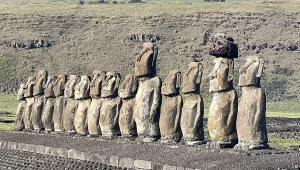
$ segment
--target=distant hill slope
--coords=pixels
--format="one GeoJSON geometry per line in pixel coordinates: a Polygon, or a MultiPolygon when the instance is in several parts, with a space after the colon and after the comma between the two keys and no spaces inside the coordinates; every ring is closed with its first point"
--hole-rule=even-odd
{"type": "MultiPolygon", "coordinates": [[[[188,5],[159,5],[155,4],[127,5],[87,5],[83,6],[75,5],[66,6],[50,5],[34,5],[28,6],[0,5],[0,34],[0,80],[0,88],[2,92],[10,92],[15,90],[20,82],[24,82],[28,76],[40,69],[46,69],[53,74],[63,73],[74,74],[90,74],[95,69],[117,71],[124,75],[133,72],[135,55],[140,51],[141,43],[137,37],[141,34],[158,37],[159,56],[158,61],[158,74],[163,78],[171,69],[178,69],[185,73],[188,63],[195,59],[202,61],[204,66],[204,72],[201,93],[208,93],[208,75],[213,66],[213,57],[207,54],[207,38],[211,33],[224,32],[232,36],[238,44],[241,57],[235,60],[235,72],[237,72],[246,55],[257,55],[265,57],[265,73],[262,79],[263,85],[266,89],[270,101],[292,98],[300,98],[300,74],[299,70],[300,60],[300,13],[266,12],[249,12],[245,9],[238,9],[232,13],[235,4],[226,3],[223,7],[228,7],[227,12],[207,12],[200,7],[207,7],[207,11],[211,11],[214,6],[188,5]],[[51,47],[28,49],[11,47],[15,42],[23,43],[29,40],[40,40],[50,41],[51,47]]],[[[254,7],[249,6],[249,11],[255,11],[254,7]]],[[[238,79],[238,74],[235,75],[235,83],[238,79]]],[[[262,11],[268,11],[267,7],[262,11]]],[[[241,6],[246,6],[242,2],[241,6]]]]}

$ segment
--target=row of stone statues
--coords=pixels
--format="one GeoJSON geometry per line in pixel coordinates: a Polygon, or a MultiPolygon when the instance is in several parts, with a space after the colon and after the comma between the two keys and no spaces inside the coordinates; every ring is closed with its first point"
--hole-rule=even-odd
{"type": "MultiPolygon", "coordinates": [[[[143,48],[135,60],[135,67],[134,74],[127,74],[122,83],[119,73],[94,70],[92,78],[84,75],[80,77],[73,75],[67,76],[63,74],[56,76],[50,75],[44,70],[39,71],[35,77],[29,77],[26,84],[21,84],[18,96],[19,104],[16,119],[16,130],[22,130],[49,131],[73,133],[84,135],[97,136],[101,135],[110,137],[115,136],[120,136],[131,139],[137,137],[146,142],[154,141],[160,138],[165,142],[175,142],[182,141],[188,145],[201,144],[204,140],[204,130],[203,125],[204,107],[203,100],[200,94],[200,86],[202,77],[203,67],[201,63],[196,61],[190,63],[187,70],[183,75],[177,70],[171,70],[162,83],[156,72],[156,61],[158,54],[158,49],[155,44],[148,42],[143,44],[143,48]],[[181,96],[180,91],[184,94],[184,101],[181,96]]],[[[268,143],[265,118],[266,106],[265,94],[260,86],[260,79],[263,69],[263,59],[256,56],[248,56],[246,63],[240,68],[239,86],[243,89],[239,104],[237,94],[233,87],[233,80],[234,58],[237,58],[237,45],[233,43],[233,39],[224,34],[217,34],[211,36],[209,54],[216,57],[214,60],[215,66],[210,75],[210,86],[209,91],[213,93],[213,99],[209,109],[208,122],[208,129],[211,140],[210,144],[219,147],[233,147],[235,144],[237,148],[266,148],[268,143]]]]}

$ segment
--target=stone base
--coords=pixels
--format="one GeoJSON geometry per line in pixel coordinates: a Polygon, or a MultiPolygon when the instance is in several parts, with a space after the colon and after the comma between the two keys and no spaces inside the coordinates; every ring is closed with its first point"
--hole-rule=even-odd
{"type": "Polygon", "coordinates": [[[243,143],[238,143],[238,144],[234,146],[234,149],[246,151],[251,150],[256,150],[269,149],[269,145],[267,144],[259,144],[243,143]]]}
{"type": "Polygon", "coordinates": [[[208,142],[207,144],[207,148],[217,149],[224,148],[232,148],[238,143],[233,141],[229,142],[217,141],[211,141],[213,142],[208,142]]]}
{"type": "Polygon", "coordinates": [[[145,143],[156,142],[157,140],[157,138],[151,137],[139,137],[135,139],[135,141],[145,143]]]}
{"type": "Polygon", "coordinates": [[[136,138],[136,136],[130,135],[124,135],[117,137],[122,140],[129,141],[134,141],[136,138]]]}
{"type": "Polygon", "coordinates": [[[204,144],[207,142],[203,141],[191,141],[181,140],[181,144],[185,145],[194,146],[204,144]]]}
{"type": "Polygon", "coordinates": [[[178,143],[180,140],[180,138],[175,138],[165,137],[161,137],[161,139],[159,141],[162,143],[171,144],[178,143]]]}

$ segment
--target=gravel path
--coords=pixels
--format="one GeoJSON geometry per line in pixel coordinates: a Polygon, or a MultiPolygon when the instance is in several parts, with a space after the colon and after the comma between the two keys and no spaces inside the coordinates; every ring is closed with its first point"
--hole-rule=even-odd
{"type": "Polygon", "coordinates": [[[0,131],[0,140],[34,144],[60,148],[75,149],[80,151],[109,156],[117,156],[123,158],[129,158],[147,160],[160,163],[191,168],[208,169],[288,169],[294,169],[300,166],[300,152],[295,150],[271,150],[244,152],[231,149],[216,150],[208,149],[203,145],[195,147],[179,145],[163,145],[158,142],[152,143],[141,143],[132,141],[110,140],[106,140],[99,138],[76,137],[60,134],[39,134],[19,132],[12,132],[0,131]]]}

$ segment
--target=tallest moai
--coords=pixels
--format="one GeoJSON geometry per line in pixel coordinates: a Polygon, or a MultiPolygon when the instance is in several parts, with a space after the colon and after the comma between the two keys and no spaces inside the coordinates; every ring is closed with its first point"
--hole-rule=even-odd
{"type": "Polygon", "coordinates": [[[158,124],[159,122],[159,113],[161,101],[161,82],[160,78],[156,74],[156,60],[158,53],[158,49],[156,45],[149,42],[143,43],[143,48],[139,55],[136,57],[135,64],[135,75],[138,79],[138,90],[136,95],[136,99],[134,115],[136,123],[137,131],[138,136],[142,138],[144,142],[150,142],[155,140],[159,137],[160,133],[158,124]]]}
{"type": "Polygon", "coordinates": [[[236,92],[233,87],[234,58],[238,58],[238,52],[237,45],[233,43],[234,40],[226,34],[216,34],[211,36],[210,43],[209,54],[216,57],[214,60],[215,67],[209,75],[210,79],[210,83],[209,92],[213,93],[213,97],[212,102],[209,109],[208,122],[208,130],[214,147],[222,148],[229,147],[233,147],[238,141],[236,129],[236,122],[238,107],[238,101],[236,92]]]}

